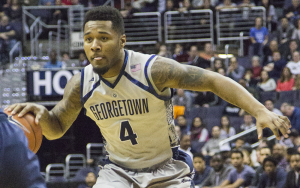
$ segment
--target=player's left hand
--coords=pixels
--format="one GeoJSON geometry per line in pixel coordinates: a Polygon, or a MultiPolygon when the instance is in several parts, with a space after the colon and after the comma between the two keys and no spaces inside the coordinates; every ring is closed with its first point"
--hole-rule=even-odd
{"type": "Polygon", "coordinates": [[[266,109],[258,113],[258,115],[256,118],[256,123],[258,136],[258,140],[262,138],[262,133],[264,128],[269,127],[272,131],[278,140],[280,140],[280,136],[278,130],[283,134],[285,138],[287,138],[289,133],[290,133],[291,124],[289,120],[286,116],[281,116],[274,113],[266,109]]]}

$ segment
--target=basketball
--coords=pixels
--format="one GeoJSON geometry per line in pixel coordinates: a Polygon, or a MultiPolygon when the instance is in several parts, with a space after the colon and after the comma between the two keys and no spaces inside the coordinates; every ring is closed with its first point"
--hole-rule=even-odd
{"type": "Polygon", "coordinates": [[[36,124],[34,115],[33,115],[29,113],[26,114],[22,117],[18,117],[17,114],[13,116],[12,116],[10,112],[5,111],[5,112],[8,116],[8,118],[9,122],[21,128],[24,132],[28,140],[28,144],[29,148],[32,152],[37,153],[42,143],[42,140],[43,138],[41,126],[36,124]]]}

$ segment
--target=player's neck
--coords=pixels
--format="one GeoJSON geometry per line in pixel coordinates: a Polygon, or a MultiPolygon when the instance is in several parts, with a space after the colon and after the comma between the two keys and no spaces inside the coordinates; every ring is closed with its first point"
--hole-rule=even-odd
{"type": "Polygon", "coordinates": [[[119,75],[123,66],[125,57],[125,53],[124,49],[122,49],[120,57],[120,59],[118,59],[116,63],[104,74],[101,76],[104,78],[110,78],[118,75],[118,73],[119,75]]]}

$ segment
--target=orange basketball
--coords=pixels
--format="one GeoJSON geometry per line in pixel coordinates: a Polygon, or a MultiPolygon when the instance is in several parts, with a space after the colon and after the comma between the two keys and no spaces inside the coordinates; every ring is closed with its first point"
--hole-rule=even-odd
{"type": "Polygon", "coordinates": [[[24,132],[28,140],[29,149],[35,153],[39,150],[40,146],[41,146],[43,137],[42,132],[41,126],[36,124],[34,115],[33,115],[29,113],[26,114],[22,117],[18,117],[17,114],[13,116],[12,116],[10,112],[5,111],[5,112],[8,116],[8,118],[9,122],[21,128],[24,132]]]}

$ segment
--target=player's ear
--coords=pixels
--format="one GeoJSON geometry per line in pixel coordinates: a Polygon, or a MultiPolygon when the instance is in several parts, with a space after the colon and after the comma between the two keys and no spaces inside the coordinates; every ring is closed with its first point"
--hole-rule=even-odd
{"type": "Polygon", "coordinates": [[[127,35],[123,34],[120,36],[120,40],[119,40],[121,48],[124,48],[126,43],[126,36],[127,35]]]}

